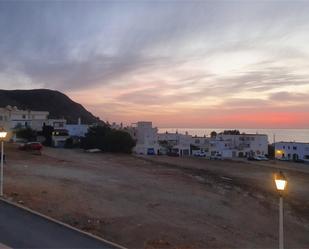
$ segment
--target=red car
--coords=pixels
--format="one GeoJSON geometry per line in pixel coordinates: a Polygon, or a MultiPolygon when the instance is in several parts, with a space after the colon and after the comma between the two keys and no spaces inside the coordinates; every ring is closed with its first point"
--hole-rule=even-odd
{"type": "Polygon", "coordinates": [[[40,151],[43,147],[41,143],[37,142],[30,142],[23,144],[19,146],[19,149],[22,150],[29,150],[40,151]]]}

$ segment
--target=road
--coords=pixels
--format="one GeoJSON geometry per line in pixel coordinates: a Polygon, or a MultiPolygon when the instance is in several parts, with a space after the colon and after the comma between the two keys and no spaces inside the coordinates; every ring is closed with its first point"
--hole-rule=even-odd
{"type": "Polygon", "coordinates": [[[114,249],[119,248],[115,246],[96,239],[89,236],[88,235],[69,228],[23,209],[0,200],[0,245],[2,244],[12,248],[95,248],[114,249]]]}

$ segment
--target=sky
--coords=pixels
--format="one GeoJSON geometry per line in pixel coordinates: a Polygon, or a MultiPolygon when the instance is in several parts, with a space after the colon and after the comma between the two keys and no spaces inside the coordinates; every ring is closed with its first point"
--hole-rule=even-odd
{"type": "Polygon", "coordinates": [[[218,127],[252,128],[309,128],[309,1],[137,1],[105,1],[0,1],[0,89],[25,89],[46,88],[60,91],[82,104],[95,115],[106,121],[129,124],[141,120],[149,120],[159,127],[190,127],[195,128],[218,127]]]}

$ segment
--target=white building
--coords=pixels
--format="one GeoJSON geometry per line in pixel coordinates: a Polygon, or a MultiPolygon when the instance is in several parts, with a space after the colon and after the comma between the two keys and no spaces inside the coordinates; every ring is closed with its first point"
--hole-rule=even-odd
{"type": "Polygon", "coordinates": [[[158,154],[160,146],[159,147],[158,140],[158,131],[156,127],[152,127],[152,122],[149,122],[141,121],[134,124],[129,128],[128,127],[128,131],[131,135],[136,141],[136,145],[133,150],[135,153],[140,154],[149,155],[158,154]]]}
{"type": "Polygon", "coordinates": [[[66,119],[48,119],[45,124],[49,126],[51,126],[56,130],[60,130],[65,129],[66,123],[67,122],[66,119]]]}
{"type": "Polygon", "coordinates": [[[268,136],[264,134],[242,134],[218,134],[215,139],[221,141],[222,157],[225,152],[228,156],[226,157],[245,157],[259,155],[264,155],[268,154],[268,136]]]}
{"type": "Polygon", "coordinates": [[[77,124],[67,124],[65,125],[65,129],[67,130],[69,135],[75,137],[85,137],[85,135],[88,131],[89,125],[83,124],[81,122],[81,118],[79,118],[77,124]]]}
{"type": "Polygon", "coordinates": [[[45,111],[20,110],[16,107],[6,106],[8,107],[0,108],[0,127],[2,127],[8,131],[9,132],[9,136],[12,137],[12,130],[17,127],[26,128],[24,127],[29,127],[37,131],[41,131],[44,124],[46,124],[48,119],[49,112],[45,111]]]}
{"type": "Polygon", "coordinates": [[[192,136],[187,133],[186,134],[182,134],[177,132],[173,133],[165,132],[166,133],[162,133],[158,134],[158,139],[160,144],[162,148],[161,149],[165,148],[166,149],[170,151],[166,151],[164,152],[169,152],[177,154],[180,156],[187,156],[191,155],[191,148],[192,136]]]}
{"type": "Polygon", "coordinates": [[[205,136],[192,136],[191,143],[192,146],[193,144],[193,150],[191,151],[195,151],[197,148],[197,152],[200,152],[205,153],[206,156],[208,156],[210,155],[209,150],[210,152],[210,138],[205,136]]]}
{"type": "Polygon", "coordinates": [[[292,160],[296,160],[300,159],[302,160],[309,161],[309,143],[291,142],[278,142],[276,143],[275,144],[275,158],[280,159],[292,160]]]}
{"type": "Polygon", "coordinates": [[[201,152],[203,152],[208,156],[214,156],[219,154],[224,158],[241,157],[245,157],[257,155],[264,155],[268,153],[268,139],[267,135],[259,134],[226,134],[220,133],[213,137],[192,137],[192,145],[199,148],[201,152]]]}
{"type": "Polygon", "coordinates": [[[259,155],[264,155],[268,154],[268,136],[263,134],[224,134],[220,133],[215,137],[210,139],[210,155],[221,154],[223,158],[237,157],[245,157],[259,155]]]}
{"type": "Polygon", "coordinates": [[[220,137],[217,136],[217,137],[210,138],[209,147],[209,154],[210,156],[221,155],[223,159],[224,158],[229,158],[236,157],[238,156],[237,151],[237,150],[233,145],[231,139],[220,137]]]}
{"type": "Polygon", "coordinates": [[[63,148],[65,145],[66,141],[69,137],[68,131],[65,129],[57,129],[52,132],[52,146],[60,148],[63,148]]]}

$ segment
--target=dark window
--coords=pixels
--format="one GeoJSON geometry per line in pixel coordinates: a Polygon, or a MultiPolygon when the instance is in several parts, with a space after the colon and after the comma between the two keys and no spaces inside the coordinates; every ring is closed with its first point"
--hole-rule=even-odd
{"type": "Polygon", "coordinates": [[[297,150],[297,146],[293,146],[293,150],[297,150]]]}
{"type": "Polygon", "coordinates": [[[285,149],[285,146],[283,146],[283,149],[285,149]]]}

